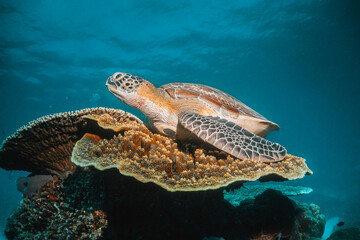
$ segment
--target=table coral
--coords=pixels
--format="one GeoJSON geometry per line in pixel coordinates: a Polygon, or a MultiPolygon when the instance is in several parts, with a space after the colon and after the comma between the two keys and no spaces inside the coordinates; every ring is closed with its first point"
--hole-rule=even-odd
{"type": "Polygon", "coordinates": [[[228,191],[225,190],[223,191],[224,195],[224,199],[231,203],[231,204],[235,206],[239,206],[241,203],[243,201],[255,198],[255,196],[256,196],[262,193],[268,189],[272,189],[277,190],[283,193],[284,195],[289,196],[293,196],[307,194],[311,193],[313,191],[312,189],[308,187],[296,186],[278,185],[272,184],[263,184],[261,185],[244,185],[240,188],[228,191]]]}
{"type": "Polygon", "coordinates": [[[2,144],[0,151],[0,167],[7,170],[22,170],[40,174],[44,173],[49,174],[56,174],[60,176],[72,171],[74,167],[70,160],[73,147],[76,141],[80,139],[85,133],[95,131],[92,125],[80,117],[90,114],[95,115],[107,114],[116,120],[121,121],[130,120],[139,122],[138,118],[121,110],[102,108],[89,108],[73,112],[59,113],[42,117],[33,121],[17,130],[14,134],[8,137],[2,144]]]}
{"type": "Polygon", "coordinates": [[[104,121],[102,117],[93,120],[98,122],[99,126],[107,130],[112,129],[116,132],[111,138],[104,138],[98,135],[88,133],[76,143],[72,155],[72,162],[82,167],[93,166],[100,170],[111,168],[118,168],[121,174],[133,177],[142,182],[153,182],[170,191],[187,191],[215,189],[225,186],[237,181],[274,180],[274,175],[286,180],[298,179],[313,173],[307,166],[304,159],[295,156],[287,155],[284,161],[273,163],[265,163],[258,161],[236,159],[217,151],[210,151],[198,148],[194,152],[181,150],[173,139],[150,132],[143,124],[134,122],[131,128],[128,123],[123,123],[106,115],[104,121]]]}

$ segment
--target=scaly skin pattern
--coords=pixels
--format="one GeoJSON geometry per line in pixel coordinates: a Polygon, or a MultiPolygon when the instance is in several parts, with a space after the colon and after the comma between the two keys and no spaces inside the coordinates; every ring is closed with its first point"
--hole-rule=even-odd
{"type": "Polygon", "coordinates": [[[284,147],[276,143],[273,143],[250,132],[232,122],[216,117],[207,117],[194,113],[185,113],[180,115],[180,123],[187,129],[195,134],[204,141],[226,152],[239,159],[250,159],[268,162],[278,161],[284,159],[286,155],[286,151],[284,147]]]}

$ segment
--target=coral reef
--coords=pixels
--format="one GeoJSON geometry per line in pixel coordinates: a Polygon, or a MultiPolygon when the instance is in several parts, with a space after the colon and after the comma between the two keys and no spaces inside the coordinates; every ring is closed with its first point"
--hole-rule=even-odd
{"type": "Polygon", "coordinates": [[[325,215],[321,214],[319,206],[312,204],[297,203],[296,204],[296,219],[297,219],[294,223],[293,229],[290,240],[305,240],[320,239],[324,232],[325,228],[326,219],[325,215]]]}
{"type": "Polygon", "coordinates": [[[103,114],[99,115],[93,114],[88,114],[81,117],[84,119],[96,122],[99,126],[100,127],[104,129],[110,129],[116,132],[118,132],[124,130],[129,130],[131,129],[136,130],[142,128],[144,131],[146,127],[142,123],[142,121],[138,119],[130,119],[126,117],[126,118],[115,119],[115,118],[108,114],[103,114]]]}
{"type": "Polygon", "coordinates": [[[238,181],[254,181],[259,179],[264,181],[271,180],[290,180],[302,178],[307,174],[312,174],[312,172],[307,166],[304,159],[295,156],[287,155],[284,161],[272,163],[264,163],[260,161],[244,160],[235,159],[222,152],[197,149],[193,151],[184,151],[179,147],[177,142],[167,137],[151,133],[144,125],[136,123],[132,128],[117,121],[106,115],[106,121],[102,121],[98,120],[100,127],[106,125],[106,129],[113,129],[120,132],[111,138],[103,138],[100,136],[92,134],[85,134],[83,138],[77,142],[74,148],[72,158],[72,162],[79,166],[93,166],[101,170],[112,168],[118,168],[121,174],[134,177],[138,180],[144,182],[153,182],[170,191],[187,191],[215,189],[225,186],[238,181]]]}
{"type": "Polygon", "coordinates": [[[22,170],[32,172],[38,174],[55,174],[59,176],[65,175],[73,170],[74,166],[70,160],[73,147],[76,142],[87,132],[92,132],[96,130],[93,126],[83,119],[82,116],[90,114],[96,115],[103,114],[108,114],[118,121],[131,120],[137,121],[138,118],[121,110],[102,108],[91,108],[73,112],[60,113],[42,117],[33,121],[17,130],[14,134],[8,137],[2,144],[0,151],[0,167],[7,170],[22,170]]]}
{"type": "Polygon", "coordinates": [[[330,238],[326,239],[329,240],[359,240],[360,238],[360,230],[359,228],[351,227],[352,228],[347,228],[339,230],[331,234],[330,238]]]}
{"type": "MultiPolygon", "coordinates": [[[[235,239],[239,240],[260,239],[266,236],[278,236],[281,232],[283,239],[300,240],[295,236],[306,236],[317,227],[321,229],[320,225],[311,226],[311,222],[303,221],[303,217],[314,213],[310,210],[303,214],[311,206],[298,207],[299,204],[291,200],[280,192],[275,190],[268,190],[239,206],[235,207],[225,201],[221,189],[216,190],[184,192],[180,191],[170,192],[153,183],[142,183],[133,178],[118,174],[117,169],[101,170],[105,187],[105,203],[109,224],[108,228],[104,233],[105,239],[202,239],[206,237],[222,237],[227,240],[235,239]]],[[[318,211],[313,214],[321,215],[318,211]]]]}
{"type": "Polygon", "coordinates": [[[65,198],[67,202],[74,206],[80,206],[81,208],[90,209],[94,208],[99,209],[103,208],[104,200],[104,193],[105,187],[100,172],[96,171],[83,170],[79,169],[74,173],[72,174],[64,181],[63,186],[64,186],[63,191],[65,198]]]}
{"type": "Polygon", "coordinates": [[[239,220],[240,218],[244,221],[243,225],[245,225],[243,229],[248,229],[249,232],[255,232],[251,238],[254,239],[276,239],[280,236],[286,237],[290,235],[292,231],[293,224],[295,220],[295,206],[294,202],[280,192],[272,189],[268,189],[261,194],[256,196],[254,200],[243,204],[245,205],[238,208],[244,210],[240,212],[239,220]]]}
{"type": "Polygon", "coordinates": [[[222,190],[183,192],[170,192],[153,183],[145,184],[133,178],[119,174],[117,169],[111,169],[100,171],[93,168],[79,168],[65,180],[55,179],[43,187],[41,193],[33,197],[25,197],[22,204],[13,216],[9,217],[5,235],[10,239],[179,239],[202,239],[206,237],[222,237],[227,240],[258,239],[273,239],[281,235],[284,240],[306,239],[314,232],[321,232],[321,225],[307,219],[309,214],[315,219],[320,214],[317,208],[313,206],[301,205],[291,200],[280,192],[270,189],[236,207],[224,200],[222,190]]]}
{"type": "Polygon", "coordinates": [[[173,139],[153,133],[135,116],[120,110],[101,108],[91,108],[73,112],[56,114],[40,118],[19,129],[16,133],[9,137],[4,141],[0,150],[0,167],[9,170],[23,170],[39,174],[54,174],[60,177],[64,178],[75,169],[75,164],[81,166],[94,166],[100,170],[117,167],[122,174],[132,176],[143,182],[154,182],[170,191],[186,191],[216,189],[238,181],[271,180],[291,180],[300,178],[312,173],[305,163],[304,159],[289,155],[283,161],[269,164],[257,161],[235,159],[222,152],[195,148],[188,143],[179,145],[173,139]],[[73,152],[75,141],[77,144],[73,152]]]}
{"type": "MultiPolygon", "coordinates": [[[[283,239],[303,239],[310,234],[319,234],[322,225],[317,223],[320,213],[316,207],[301,207],[279,191],[269,189],[235,207],[225,200],[221,188],[235,182],[279,180],[291,180],[300,178],[312,173],[302,158],[289,155],[282,162],[266,163],[256,161],[235,159],[220,151],[208,149],[198,149],[199,145],[181,142],[153,133],[136,117],[120,110],[93,108],[70,113],[57,114],[39,119],[22,128],[4,142],[0,151],[0,167],[7,169],[19,169],[39,173],[54,174],[53,180],[37,191],[48,177],[34,177],[30,193],[25,195],[21,207],[7,220],[6,236],[10,239],[202,239],[206,237],[223,237],[228,240],[235,239],[268,239],[277,238],[281,235],[283,239]]],[[[32,178],[18,183],[25,193],[32,178]]]]}
{"type": "Polygon", "coordinates": [[[293,196],[312,193],[310,192],[314,191],[311,188],[298,186],[275,185],[275,184],[265,184],[261,185],[244,185],[240,188],[228,191],[224,190],[224,199],[231,203],[231,204],[235,206],[239,206],[241,203],[243,201],[255,198],[255,196],[256,196],[262,193],[268,189],[272,189],[280,191],[283,194],[289,196],[293,196]]]}
{"type": "Polygon", "coordinates": [[[248,206],[252,204],[257,207],[250,210],[249,217],[245,214],[242,213],[241,219],[250,219],[248,228],[253,228],[253,225],[258,226],[262,226],[261,230],[257,229],[258,235],[254,235],[252,239],[261,240],[267,239],[274,240],[280,239],[289,240],[311,240],[320,239],[324,231],[326,219],[324,215],[320,213],[320,208],[314,204],[304,204],[289,200],[288,198],[279,191],[271,189],[267,189],[253,200],[247,200],[243,202],[239,209],[246,209],[245,212],[248,210],[248,206]],[[277,198],[276,200],[272,194],[277,193],[277,198]],[[271,204],[272,206],[268,208],[271,204]]]}
{"type": "Polygon", "coordinates": [[[107,221],[104,212],[100,209],[96,209],[92,207],[85,208],[80,204],[74,204],[73,202],[66,200],[67,196],[64,191],[64,187],[58,178],[54,176],[54,180],[45,185],[42,189],[40,194],[31,197],[25,196],[20,206],[17,210],[8,220],[5,232],[8,239],[84,239],[99,239],[102,234],[103,229],[107,226],[107,221]]]}

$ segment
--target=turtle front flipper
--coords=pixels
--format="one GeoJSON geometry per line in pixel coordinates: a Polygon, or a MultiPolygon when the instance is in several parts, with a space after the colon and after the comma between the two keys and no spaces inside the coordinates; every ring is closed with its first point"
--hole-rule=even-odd
{"type": "Polygon", "coordinates": [[[284,159],[287,153],[284,147],[277,143],[273,143],[250,132],[230,121],[217,117],[205,116],[194,113],[185,112],[180,114],[179,119],[179,123],[187,130],[191,132],[204,141],[225,152],[237,158],[244,159],[258,160],[265,162],[271,162],[280,161],[284,159]]]}

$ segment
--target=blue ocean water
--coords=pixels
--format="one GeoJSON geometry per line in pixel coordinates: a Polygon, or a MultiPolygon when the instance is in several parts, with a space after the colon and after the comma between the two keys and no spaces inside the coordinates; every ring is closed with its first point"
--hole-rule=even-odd
{"type": "MultiPolygon", "coordinates": [[[[21,126],[34,119],[48,114],[98,106],[118,108],[140,115],[140,113],[120,102],[104,87],[107,77],[117,71],[128,72],[149,80],[157,86],[171,82],[189,82],[205,84],[222,90],[236,97],[272,121],[280,125],[281,130],[270,134],[268,138],[285,146],[289,153],[304,157],[315,174],[287,184],[312,187],[314,192],[300,200],[318,204],[327,217],[340,217],[347,226],[360,226],[358,200],[360,196],[360,133],[359,122],[360,96],[360,5],[358,1],[313,0],[295,1],[276,1],[254,0],[232,1],[143,1],[87,1],[1,0],[0,5],[0,128],[1,141],[21,126]]],[[[4,226],[7,218],[18,206],[22,195],[16,191],[15,178],[26,173],[16,173],[10,180],[8,172],[0,170],[0,231],[4,226]]]]}

